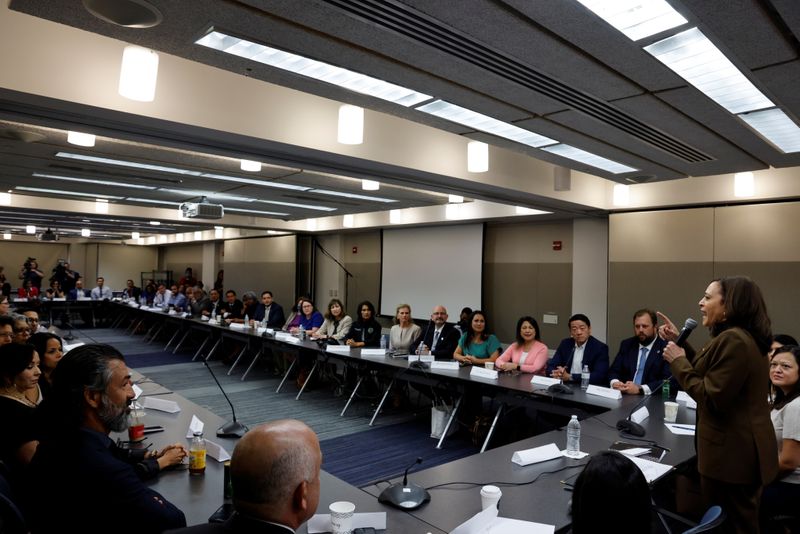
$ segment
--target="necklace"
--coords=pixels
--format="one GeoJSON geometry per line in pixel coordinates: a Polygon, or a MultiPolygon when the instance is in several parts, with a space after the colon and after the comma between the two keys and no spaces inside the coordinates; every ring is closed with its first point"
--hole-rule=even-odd
{"type": "Polygon", "coordinates": [[[30,400],[25,396],[24,392],[20,392],[14,387],[10,388],[4,388],[0,391],[0,395],[11,399],[30,407],[36,407],[36,403],[30,400]]]}

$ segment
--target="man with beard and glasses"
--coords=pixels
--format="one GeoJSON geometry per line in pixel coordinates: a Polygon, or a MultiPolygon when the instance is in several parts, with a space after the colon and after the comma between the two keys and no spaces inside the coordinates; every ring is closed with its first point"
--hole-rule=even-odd
{"type": "Polygon", "coordinates": [[[671,376],[669,365],[661,356],[667,343],[657,335],[657,320],[656,313],[649,309],[640,309],[634,313],[633,322],[635,336],[622,341],[617,355],[609,371],[610,387],[619,390],[625,394],[639,394],[650,395],[663,381],[671,376]]]}
{"type": "Polygon", "coordinates": [[[72,350],[60,360],[52,375],[52,391],[40,407],[44,432],[30,467],[26,493],[32,532],[78,531],[82,532],[151,533],[186,525],[184,514],[162,496],[145,485],[137,472],[136,461],[127,450],[119,448],[109,436],[110,432],[121,432],[127,429],[129,405],[134,398],[130,372],[121,353],[109,345],[87,344],[72,350]],[[42,501],[48,504],[46,513],[39,513],[42,501]]]}

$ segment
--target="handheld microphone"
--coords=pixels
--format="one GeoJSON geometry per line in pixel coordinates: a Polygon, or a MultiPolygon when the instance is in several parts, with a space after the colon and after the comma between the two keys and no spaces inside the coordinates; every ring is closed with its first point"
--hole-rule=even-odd
{"type": "Polygon", "coordinates": [[[691,318],[687,318],[682,329],[681,330],[678,337],[674,343],[679,346],[683,346],[686,341],[698,324],[697,321],[691,318]]]}
{"type": "Polygon", "coordinates": [[[430,500],[430,495],[426,489],[413,483],[409,484],[407,479],[409,470],[416,465],[422,463],[423,459],[419,457],[405,470],[402,484],[396,483],[391,485],[381,492],[378,498],[379,502],[391,505],[404,510],[412,510],[418,508],[430,500]]]}
{"type": "MultiPolygon", "coordinates": [[[[620,432],[629,434],[633,436],[642,437],[647,433],[642,425],[631,420],[632,415],[643,405],[649,400],[649,396],[645,396],[642,400],[635,405],[626,418],[618,421],[616,427],[620,432]]],[[[660,383],[650,394],[654,393],[662,389],[664,384],[671,378],[666,378],[660,382],[660,383]]]]}
{"type": "Polygon", "coordinates": [[[248,430],[246,426],[238,422],[236,418],[234,406],[221,385],[212,369],[205,360],[203,362],[206,367],[231,408],[232,414],[232,421],[224,424],[218,429],[216,435],[219,437],[242,437],[248,430]]]}

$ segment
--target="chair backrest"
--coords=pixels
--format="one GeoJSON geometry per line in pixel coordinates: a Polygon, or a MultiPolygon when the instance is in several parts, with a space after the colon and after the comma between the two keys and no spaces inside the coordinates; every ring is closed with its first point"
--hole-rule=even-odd
{"type": "Polygon", "coordinates": [[[725,521],[726,515],[720,506],[712,506],[706,511],[701,520],[696,526],[683,532],[683,534],[694,534],[711,532],[725,521]]]}

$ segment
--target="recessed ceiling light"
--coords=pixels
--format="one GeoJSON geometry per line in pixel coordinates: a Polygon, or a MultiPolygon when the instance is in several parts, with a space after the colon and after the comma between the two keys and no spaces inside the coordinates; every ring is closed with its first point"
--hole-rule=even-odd
{"type": "Polygon", "coordinates": [[[625,206],[629,205],[630,199],[630,186],[623,184],[615,184],[613,188],[613,204],[616,206],[625,206]]]}
{"type": "Polygon", "coordinates": [[[739,173],[736,173],[734,177],[734,196],[739,198],[746,197],[750,197],[754,195],[754,176],[752,172],[743,172],[739,173]]]}
{"type": "Polygon", "coordinates": [[[416,108],[417,110],[484,132],[535,148],[558,143],[557,141],[530,131],[504,122],[489,116],[441,100],[437,100],[416,108]]]}
{"type": "Polygon", "coordinates": [[[3,205],[7,206],[11,204],[11,194],[6,192],[2,192],[1,194],[0,192],[0,205],[3,205]]]}
{"type": "Polygon", "coordinates": [[[643,48],[649,53],[710,98],[730,112],[736,114],[775,106],[698,28],[692,28],[657,42],[643,48]]]}
{"type": "Polygon", "coordinates": [[[220,226],[215,226],[214,229],[215,237],[216,239],[220,239],[224,237],[224,227],[220,226]]]}
{"type": "Polygon", "coordinates": [[[460,212],[461,204],[446,204],[445,207],[445,218],[448,220],[456,220],[460,218],[460,212]]]}
{"type": "Polygon", "coordinates": [[[12,234],[8,232],[4,232],[6,233],[3,233],[3,238],[4,240],[8,240],[12,239],[12,234]]]}
{"type": "Polygon", "coordinates": [[[152,220],[148,222],[150,225],[157,226],[161,225],[161,222],[159,221],[152,220]]]}
{"type": "Polygon", "coordinates": [[[460,195],[450,194],[448,196],[448,203],[457,204],[463,203],[464,201],[464,197],[460,195]]]}
{"type": "Polygon", "coordinates": [[[380,189],[380,184],[378,181],[366,179],[362,179],[362,190],[375,191],[380,189]]]}
{"type": "Polygon", "coordinates": [[[202,231],[194,231],[194,239],[197,240],[201,240],[202,238],[202,231]]]}
{"type": "Polygon", "coordinates": [[[240,170],[248,172],[260,172],[262,168],[261,162],[252,160],[240,159],[240,170]]]}
{"type": "Polygon", "coordinates": [[[80,132],[72,131],[68,131],[67,141],[71,144],[79,146],[88,147],[94,147],[96,138],[95,135],[80,132]]]}
{"type": "Polygon", "coordinates": [[[34,225],[26,225],[26,233],[29,234],[35,234],[36,232],[36,226],[34,225]]]}
{"type": "Polygon", "coordinates": [[[337,141],[341,144],[354,145],[358,145],[363,143],[364,108],[347,104],[340,105],[338,116],[337,141]]]}
{"type": "Polygon", "coordinates": [[[402,223],[403,216],[401,210],[397,209],[392,209],[394,210],[390,210],[389,215],[390,224],[398,224],[402,223]]]}
{"type": "Polygon", "coordinates": [[[354,226],[354,215],[352,214],[347,214],[343,216],[343,221],[342,223],[343,227],[350,228],[354,226]]]}
{"type": "Polygon", "coordinates": [[[480,173],[487,172],[489,168],[489,163],[488,144],[478,141],[469,141],[467,147],[467,166],[468,172],[475,173],[480,173]]]}
{"type": "Polygon", "coordinates": [[[665,0],[577,0],[582,4],[608,23],[634,41],[642,39],[685,24],[687,20],[670,6],[665,0]]]}
{"type": "Polygon", "coordinates": [[[316,231],[317,229],[317,220],[315,219],[307,219],[306,222],[306,229],[309,231],[316,231]]]}
{"type": "Polygon", "coordinates": [[[535,209],[525,207],[521,206],[516,206],[515,211],[517,215],[536,215],[551,214],[552,212],[535,209]]]}
{"type": "Polygon", "coordinates": [[[342,87],[358,93],[371,96],[405,106],[411,106],[430,99],[428,95],[372,77],[312,59],[235,37],[216,31],[212,31],[203,37],[197,40],[196,44],[297,74],[342,87]]]}
{"type": "Polygon", "coordinates": [[[140,232],[137,232],[135,231],[131,233],[131,239],[136,240],[138,240],[140,237],[140,232]]]}
{"type": "Polygon", "coordinates": [[[628,166],[569,145],[563,144],[556,145],[542,148],[544,150],[559,156],[569,159],[616,174],[635,171],[639,169],[628,166]]]}
{"type": "Polygon", "coordinates": [[[88,228],[82,228],[81,231],[81,236],[87,238],[91,236],[91,230],[88,228]]]}

